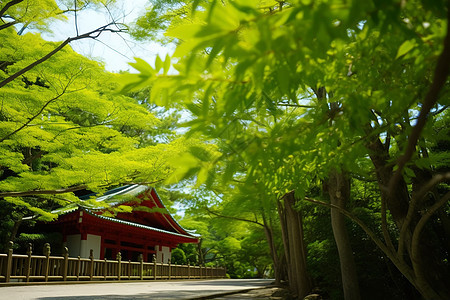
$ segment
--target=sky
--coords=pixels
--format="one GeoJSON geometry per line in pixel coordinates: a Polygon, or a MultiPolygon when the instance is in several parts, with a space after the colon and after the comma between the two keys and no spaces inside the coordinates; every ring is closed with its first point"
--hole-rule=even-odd
{"type": "MultiPolygon", "coordinates": [[[[84,39],[72,42],[70,45],[75,51],[89,58],[105,63],[105,68],[111,72],[118,72],[122,70],[128,70],[132,72],[134,69],[127,64],[134,61],[133,57],[139,57],[150,63],[153,62],[158,53],[164,59],[167,53],[171,54],[174,51],[170,47],[162,46],[157,43],[149,42],[144,43],[133,41],[130,37],[125,34],[118,35],[113,33],[105,32],[97,40],[89,39],[84,39]]],[[[148,5],[149,0],[135,0],[131,1],[123,0],[118,0],[118,8],[111,13],[117,21],[125,23],[131,23],[140,15],[145,13],[145,9],[148,5]]],[[[77,15],[78,32],[81,34],[88,32],[111,22],[111,18],[106,10],[102,11],[87,10],[82,12],[77,15]]],[[[72,14],[67,21],[60,21],[54,22],[51,26],[52,34],[42,34],[45,39],[53,41],[61,41],[67,38],[76,36],[75,18],[72,14]]]]}

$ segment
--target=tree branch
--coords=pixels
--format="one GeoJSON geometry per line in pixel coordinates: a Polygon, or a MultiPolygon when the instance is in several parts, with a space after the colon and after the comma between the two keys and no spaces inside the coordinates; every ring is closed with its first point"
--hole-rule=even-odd
{"type": "Polygon", "coordinates": [[[4,14],[9,8],[22,2],[24,1],[22,0],[13,0],[9,2],[0,10],[0,19],[4,14]]]}
{"type": "Polygon", "coordinates": [[[418,280],[427,282],[426,281],[422,268],[422,264],[417,262],[421,261],[420,254],[420,236],[424,227],[426,223],[433,214],[446,203],[450,200],[450,192],[447,192],[441,199],[441,200],[437,202],[430,208],[427,211],[421,218],[415,228],[412,239],[411,254],[411,260],[414,272],[418,280]]]}
{"type": "Polygon", "coordinates": [[[316,108],[316,106],[306,105],[292,104],[288,104],[278,103],[275,105],[279,106],[288,107],[305,108],[316,108]]]}
{"type": "Polygon", "coordinates": [[[56,48],[43,57],[39,59],[10,76],[1,82],[0,83],[0,88],[1,88],[18,77],[22,75],[30,70],[36,66],[44,62],[62,49],[68,44],[73,41],[80,40],[80,39],[89,38],[96,39],[102,33],[106,31],[114,33],[124,32],[122,29],[112,29],[107,27],[113,25],[117,25],[117,23],[113,22],[86,33],[78,36],[68,38],[63,42],[56,48]]]}
{"type": "Polygon", "coordinates": [[[222,215],[211,210],[207,207],[204,207],[205,210],[210,213],[218,217],[230,219],[240,221],[247,222],[259,225],[260,226],[264,227],[264,224],[260,223],[257,221],[250,220],[242,218],[232,216],[228,216],[222,215]]]}
{"type": "Polygon", "coordinates": [[[37,117],[41,115],[41,114],[48,105],[62,96],[65,92],[67,88],[66,86],[63,91],[55,97],[45,103],[41,108],[35,115],[28,119],[28,121],[26,122],[21,126],[12,132],[0,139],[0,142],[2,142],[8,138],[13,135],[27,126],[37,117]]]}
{"type": "Polygon", "coordinates": [[[351,213],[344,209],[338,206],[322,201],[305,197],[304,200],[314,204],[317,204],[338,210],[339,212],[347,217],[359,225],[366,233],[384,253],[391,258],[394,254],[376,235],[367,225],[358,218],[351,213]]]}
{"type": "Polygon", "coordinates": [[[396,253],[390,250],[388,246],[381,241],[372,230],[366,226],[364,222],[363,222],[358,218],[346,210],[342,208],[332,204],[325,202],[305,197],[304,200],[305,200],[311,203],[317,204],[338,210],[341,213],[359,225],[372,240],[386,255],[402,273],[411,283],[414,283],[414,276],[413,272],[410,267],[397,257],[396,253]]]}
{"type": "Polygon", "coordinates": [[[426,123],[430,111],[437,102],[439,98],[439,94],[445,83],[450,71],[450,2],[448,2],[447,15],[447,32],[444,41],[444,47],[438,59],[434,74],[434,78],[423,103],[417,122],[413,129],[411,134],[408,139],[408,143],[404,153],[398,160],[398,168],[391,179],[389,185],[389,192],[392,194],[395,187],[401,176],[403,169],[412,156],[414,154],[417,142],[426,123]]]}
{"type": "Polygon", "coordinates": [[[2,30],[14,25],[20,23],[17,21],[14,21],[10,22],[0,25],[0,30],[2,30]]]}
{"type": "MultiPolygon", "coordinates": [[[[405,220],[400,231],[399,239],[398,244],[398,250],[397,252],[400,258],[403,256],[403,252],[405,247],[405,237],[409,226],[413,218],[415,212],[415,208],[418,201],[425,196],[425,194],[429,191],[436,185],[443,181],[450,180],[450,172],[447,173],[435,175],[417,192],[411,200],[405,220]]],[[[417,229],[420,224],[417,224],[414,233],[417,229]]],[[[414,240],[411,241],[414,243],[414,240]]]]}
{"type": "Polygon", "coordinates": [[[51,195],[67,193],[78,191],[87,188],[87,185],[78,185],[72,187],[60,189],[48,190],[36,190],[20,192],[0,192],[0,198],[9,197],[21,197],[37,195],[51,195]]]}
{"type": "Polygon", "coordinates": [[[77,36],[79,35],[78,24],[78,19],[77,8],[76,3],[77,5],[77,0],[75,0],[74,3],[74,21],[76,30],[76,34],[77,36]]]}

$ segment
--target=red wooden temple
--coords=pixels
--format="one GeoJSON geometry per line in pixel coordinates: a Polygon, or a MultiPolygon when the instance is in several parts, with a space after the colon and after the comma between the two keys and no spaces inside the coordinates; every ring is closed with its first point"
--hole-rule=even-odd
{"type": "Polygon", "coordinates": [[[167,210],[154,188],[142,185],[133,184],[124,186],[108,191],[96,200],[110,204],[108,209],[104,207],[95,209],[78,206],[60,214],[57,220],[47,223],[46,228],[51,227],[52,231],[56,229],[62,233],[64,244],[69,250],[69,256],[76,257],[89,257],[90,250],[93,249],[95,259],[114,259],[120,250],[123,260],[137,261],[139,254],[143,254],[144,261],[151,261],[155,254],[157,261],[167,263],[171,256],[171,250],[181,243],[198,243],[198,237],[188,232],[180,226],[167,210]],[[110,208],[119,206],[132,208],[131,212],[119,212],[113,215],[110,208]]]}

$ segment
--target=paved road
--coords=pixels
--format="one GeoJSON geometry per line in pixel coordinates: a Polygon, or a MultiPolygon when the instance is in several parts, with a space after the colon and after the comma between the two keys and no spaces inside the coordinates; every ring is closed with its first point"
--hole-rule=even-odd
{"type": "Polygon", "coordinates": [[[107,283],[96,283],[52,285],[37,285],[0,287],[0,299],[9,300],[29,300],[33,299],[40,300],[108,300],[112,299],[117,300],[136,299],[134,300],[155,299],[200,299],[198,298],[217,296],[229,293],[264,287],[270,284],[274,280],[254,279],[239,280],[233,279],[217,280],[167,281],[131,282],[107,283]]]}

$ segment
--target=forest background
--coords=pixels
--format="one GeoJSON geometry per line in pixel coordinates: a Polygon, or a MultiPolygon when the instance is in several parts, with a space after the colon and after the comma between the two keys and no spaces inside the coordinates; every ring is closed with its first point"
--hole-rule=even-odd
{"type": "Polygon", "coordinates": [[[112,187],[132,182],[153,185],[167,204],[186,207],[181,224],[203,235],[199,246],[184,245],[173,253],[174,261],[225,265],[231,277],[273,276],[278,284],[285,283],[300,300],[314,289],[330,299],[448,299],[450,294],[449,143],[449,71],[450,65],[449,2],[444,0],[422,1],[277,1],[273,0],[225,1],[154,1],[133,24],[123,24],[113,13],[116,1],[91,1],[11,0],[0,4],[0,101],[0,177],[1,243],[14,240],[18,248],[31,241],[37,244],[50,237],[19,233],[37,220],[54,219],[53,209],[80,202],[76,194],[86,190],[101,193],[112,187]],[[137,40],[151,40],[176,45],[174,55],[137,58],[130,64],[138,73],[108,73],[102,64],[73,52],[71,43],[85,39],[95,39],[107,33],[130,34],[137,40]],[[74,17],[75,34],[62,42],[48,42],[41,37],[53,21],[65,19],[67,14],[74,17]],[[111,17],[107,23],[89,32],[78,31],[77,16],[85,9],[103,11],[111,17]]]}

